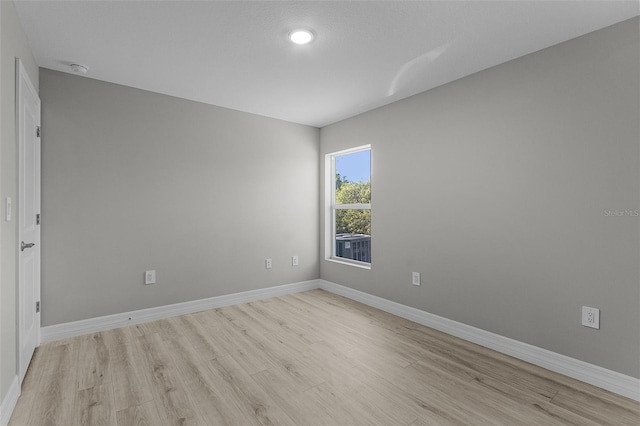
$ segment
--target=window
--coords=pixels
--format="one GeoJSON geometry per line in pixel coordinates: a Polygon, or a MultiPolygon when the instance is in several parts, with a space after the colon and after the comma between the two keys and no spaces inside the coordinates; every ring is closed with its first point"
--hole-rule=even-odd
{"type": "Polygon", "coordinates": [[[327,155],[327,171],[328,178],[327,187],[329,207],[327,224],[327,258],[344,261],[364,266],[370,265],[371,261],[371,149],[368,145],[327,155]]]}

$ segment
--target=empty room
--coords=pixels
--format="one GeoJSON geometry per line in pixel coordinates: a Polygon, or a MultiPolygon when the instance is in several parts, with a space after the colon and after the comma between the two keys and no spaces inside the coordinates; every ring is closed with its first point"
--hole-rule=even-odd
{"type": "Polygon", "coordinates": [[[640,425],[640,2],[632,1],[21,1],[1,0],[0,9],[0,426],[55,425],[640,425]]]}

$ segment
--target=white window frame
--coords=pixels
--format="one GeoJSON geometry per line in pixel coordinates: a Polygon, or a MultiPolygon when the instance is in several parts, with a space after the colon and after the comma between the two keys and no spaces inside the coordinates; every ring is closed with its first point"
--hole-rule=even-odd
{"type": "Polygon", "coordinates": [[[365,151],[371,151],[371,144],[325,154],[325,204],[326,208],[325,215],[325,260],[367,269],[371,269],[371,263],[344,258],[336,256],[336,242],[335,238],[336,232],[336,211],[354,209],[371,210],[371,203],[343,204],[338,205],[335,203],[336,185],[336,168],[335,164],[336,157],[349,154],[365,151]]]}

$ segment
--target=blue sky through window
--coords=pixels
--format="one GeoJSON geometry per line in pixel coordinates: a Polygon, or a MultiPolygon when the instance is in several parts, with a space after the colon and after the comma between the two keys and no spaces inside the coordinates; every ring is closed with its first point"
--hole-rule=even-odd
{"type": "Polygon", "coordinates": [[[370,150],[363,151],[336,157],[336,173],[339,173],[343,179],[346,179],[352,182],[366,182],[370,180],[370,150]]]}

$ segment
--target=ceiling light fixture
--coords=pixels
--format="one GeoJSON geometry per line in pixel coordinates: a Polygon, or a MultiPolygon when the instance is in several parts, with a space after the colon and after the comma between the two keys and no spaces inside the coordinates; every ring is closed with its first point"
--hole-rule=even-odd
{"type": "Polygon", "coordinates": [[[314,36],[312,32],[308,30],[294,30],[289,35],[289,40],[296,44],[302,45],[310,43],[314,38],[314,36]]]}
{"type": "Polygon", "coordinates": [[[88,67],[78,64],[73,63],[75,64],[70,64],[70,67],[73,72],[77,73],[86,74],[88,71],[88,67]]]}

